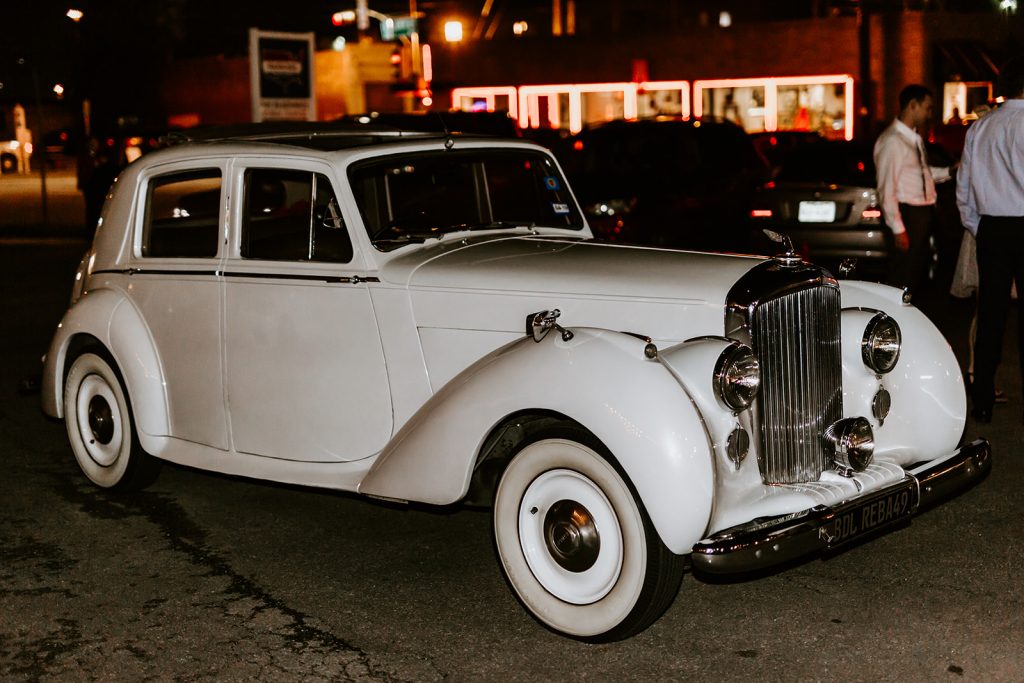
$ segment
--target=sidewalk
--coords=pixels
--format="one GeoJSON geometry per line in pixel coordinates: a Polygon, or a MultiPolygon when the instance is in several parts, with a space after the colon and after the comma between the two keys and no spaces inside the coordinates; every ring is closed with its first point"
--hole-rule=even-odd
{"type": "Polygon", "coordinates": [[[47,219],[44,224],[42,206],[42,184],[39,172],[22,175],[18,174],[0,174],[0,237],[43,238],[59,237],[85,239],[86,233],[84,223],[85,210],[83,196],[76,188],[76,176],[74,170],[49,171],[46,176],[47,219]]]}

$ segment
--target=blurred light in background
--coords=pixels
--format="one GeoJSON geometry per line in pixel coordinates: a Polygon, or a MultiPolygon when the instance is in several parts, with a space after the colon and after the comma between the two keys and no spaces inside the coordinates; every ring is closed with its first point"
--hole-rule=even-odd
{"type": "Polygon", "coordinates": [[[454,20],[445,22],[444,27],[444,34],[446,42],[461,42],[463,38],[463,26],[461,21],[454,20]]]}

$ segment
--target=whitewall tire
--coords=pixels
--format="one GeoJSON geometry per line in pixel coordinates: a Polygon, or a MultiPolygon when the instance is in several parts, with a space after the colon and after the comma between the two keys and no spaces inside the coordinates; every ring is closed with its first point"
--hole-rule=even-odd
{"type": "Polygon", "coordinates": [[[685,561],[666,549],[629,484],[602,448],[584,433],[575,432],[568,437],[541,438],[523,447],[510,461],[498,484],[493,511],[495,547],[506,578],[521,602],[538,620],[559,633],[587,641],[607,641],[625,638],[644,629],[665,611],[678,591],[685,561]]]}
{"type": "Polygon", "coordinates": [[[141,488],[153,481],[159,471],[160,462],[142,451],[136,436],[131,408],[122,382],[111,361],[99,351],[81,353],[72,363],[66,378],[63,397],[66,428],[73,453],[82,472],[96,485],[104,488],[130,490],[141,488]]]}

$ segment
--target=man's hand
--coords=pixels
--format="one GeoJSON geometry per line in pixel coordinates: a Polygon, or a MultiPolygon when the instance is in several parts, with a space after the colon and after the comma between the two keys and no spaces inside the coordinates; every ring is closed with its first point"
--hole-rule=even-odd
{"type": "Polygon", "coordinates": [[[906,232],[894,234],[894,242],[897,249],[903,252],[909,251],[909,238],[906,232]]]}

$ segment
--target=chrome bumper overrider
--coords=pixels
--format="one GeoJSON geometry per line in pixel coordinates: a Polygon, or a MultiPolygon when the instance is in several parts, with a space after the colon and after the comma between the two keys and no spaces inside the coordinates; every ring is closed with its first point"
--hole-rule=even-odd
{"type": "Polygon", "coordinates": [[[744,573],[764,569],[806,556],[820,554],[897,524],[949,496],[969,487],[986,476],[991,468],[990,446],[987,440],[979,439],[961,447],[949,457],[910,469],[903,480],[867,495],[832,506],[819,506],[797,513],[773,518],[756,520],[721,531],[697,543],[692,550],[692,563],[695,569],[712,574],[744,573]]]}

